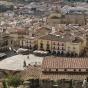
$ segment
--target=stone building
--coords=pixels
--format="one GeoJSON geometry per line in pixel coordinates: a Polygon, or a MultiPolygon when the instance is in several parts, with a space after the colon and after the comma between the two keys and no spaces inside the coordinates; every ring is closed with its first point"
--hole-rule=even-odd
{"type": "Polygon", "coordinates": [[[39,88],[37,87],[44,88],[65,88],[63,87],[68,88],[82,88],[82,84],[84,79],[88,77],[88,58],[68,58],[56,57],[52,56],[54,57],[50,56],[52,57],[45,57],[41,66],[35,65],[33,66],[29,65],[25,70],[20,73],[23,80],[25,81],[29,81],[29,84],[26,85],[29,85],[29,88],[39,88]]]}
{"type": "Polygon", "coordinates": [[[56,57],[50,56],[52,57],[47,57],[43,60],[42,67],[42,74],[41,78],[51,79],[52,80],[67,79],[79,80],[83,80],[88,77],[88,73],[87,69],[88,71],[88,66],[86,65],[88,65],[87,61],[88,59],[86,58],[66,58],[56,57]]]}
{"type": "Polygon", "coordinates": [[[84,42],[81,38],[73,37],[75,36],[64,34],[66,35],[59,35],[50,34],[43,36],[39,38],[38,39],[38,50],[48,51],[54,54],[58,54],[57,55],[61,54],[61,55],[65,54],[65,55],[69,53],[69,54],[73,54],[79,56],[82,52],[83,48],[84,50],[83,42],[84,42]]]}
{"type": "Polygon", "coordinates": [[[12,40],[9,34],[5,32],[7,31],[6,30],[0,33],[0,49],[1,53],[3,51],[9,50],[9,48],[11,45],[12,41],[10,40],[12,40]]]}
{"type": "Polygon", "coordinates": [[[47,24],[48,23],[52,25],[61,24],[68,24],[66,25],[71,24],[85,25],[88,23],[88,22],[87,18],[88,20],[88,15],[81,12],[82,13],[71,13],[71,12],[64,14],[60,12],[53,12],[48,16],[47,20],[47,24]]]}
{"type": "Polygon", "coordinates": [[[12,46],[13,48],[17,48],[21,47],[30,49],[34,50],[37,49],[37,39],[41,36],[45,35],[51,32],[51,29],[44,27],[40,27],[40,28],[32,30],[31,28],[31,30],[25,29],[20,28],[22,29],[15,29],[16,31],[15,32],[11,32],[10,35],[10,36],[12,39],[12,46]]]}

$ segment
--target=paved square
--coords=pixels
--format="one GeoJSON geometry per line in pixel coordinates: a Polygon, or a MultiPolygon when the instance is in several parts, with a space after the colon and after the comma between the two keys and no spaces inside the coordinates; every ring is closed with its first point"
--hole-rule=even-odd
{"type": "Polygon", "coordinates": [[[39,57],[32,54],[28,55],[24,55],[18,54],[20,55],[14,55],[16,56],[9,57],[1,61],[0,62],[0,69],[14,70],[24,70],[24,62],[25,60],[27,66],[29,64],[32,65],[36,64],[41,65],[42,63],[43,57],[39,57]]]}

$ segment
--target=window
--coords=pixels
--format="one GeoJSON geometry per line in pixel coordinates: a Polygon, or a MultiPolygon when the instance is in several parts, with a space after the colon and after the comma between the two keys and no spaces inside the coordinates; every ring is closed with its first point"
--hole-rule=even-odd
{"type": "Polygon", "coordinates": [[[64,43],[62,43],[62,46],[64,46],[64,43]]]}
{"type": "Polygon", "coordinates": [[[51,69],[49,69],[49,72],[51,72],[51,69]]]}
{"type": "Polygon", "coordinates": [[[64,69],[64,71],[67,71],[67,69],[64,69]]]}
{"type": "Polygon", "coordinates": [[[55,47],[53,47],[53,50],[55,50],[55,47]]]}
{"type": "Polygon", "coordinates": [[[63,46],[62,49],[63,50],[64,50],[63,46]]]}
{"type": "Polygon", "coordinates": [[[58,72],[58,69],[56,69],[56,72],[58,72]]]}
{"type": "Polygon", "coordinates": [[[70,47],[67,48],[70,49],[70,47]]]}
{"type": "Polygon", "coordinates": [[[49,44],[47,44],[47,50],[51,49],[50,48],[49,44]]]}
{"type": "Polygon", "coordinates": [[[81,69],[78,70],[81,71],[81,69]]]}
{"type": "Polygon", "coordinates": [[[74,69],[74,73],[76,70],[77,69],[74,69]]]}
{"type": "Polygon", "coordinates": [[[32,49],[32,46],[30,44],[29,48],[32,49]]]}
{"type": "Polygon", "coordinates": [[[88,69],[85,70],[88,72],[88,69]]]}
{"type": "Polygon", "coordinates": [[[75,47],[72,48],[75,49],[75,47]]]}
{"type": "Polygon", "coordinates": [[[11,41],[11,45],[13,43],[12,39],[11,41]]]}
{"type": "Polygon", "coordinates": [[[43,49],[43,43],[40,43],[40,49],[43,49]]]}
{"type": "Polygon", "coordinates": [[[42,39],[41,42],[42,43],[43,43],[42,39]]]}
{"type": "Polygon", "coordinates": [[[29,43],[31,44],[31,40],[29,43]]]}
{"type": "Polygon", "coordinates": [[[47,41],[47,44],[49,44],[49,41],[47,41]]]}
{"type": "Polygon", "coordinates": [[[58,41],[58,45],[59,47],[59,43],[58,41]]]}
{"type": "Polygon", "coordinates": [[[55,42],[53,42],[53,45],[55,45],[55,42]]]}
{"type": "Polygon", "coordinates": [[[70,49],[70,47],[68,47],[68,52],[70,49]]]}
{"type": "Polygon", "coordinates": [[[58,46],[58,51],[60,49],[58,46]]]}

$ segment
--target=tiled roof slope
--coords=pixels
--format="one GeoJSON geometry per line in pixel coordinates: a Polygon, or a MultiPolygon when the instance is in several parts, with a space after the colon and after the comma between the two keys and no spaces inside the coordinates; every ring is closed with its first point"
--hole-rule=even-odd
{"type": "Polygon", "coordinates": [[[31,66],[27,66],[29,67],[27,68],[23,71],[21,73],[21,78],[24,80],[34,79],[38,79],[40,76],[41,70],[40,66],[35,66],[29,65],[31,66]]]}
{"type": "Polygon", "coordinates": [[[82,68],[87,69],[88,67],[88,58],[68,58],[64,57],[66,58],[58,57],[47,57],[43,60],[42,67],[43,69],[50,68],[50,69],[55,68],[59,68],[57,69],[62,68],[62,69],[69,68],[78,68],[78,69],[82,68]]]}

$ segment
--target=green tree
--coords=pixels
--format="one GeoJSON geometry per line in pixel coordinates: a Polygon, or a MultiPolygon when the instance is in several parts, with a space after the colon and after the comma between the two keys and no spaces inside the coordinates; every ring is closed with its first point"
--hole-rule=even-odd
{"type": "Polygon", "coordinates": [[[18,86],[23,84],[23,82],[20,77],[20,76],[17,75],[13,76],[15,75],[11,75],[7,77],[6,78],[3,82],[3,84],[4,88],[8,88],[8,86],[13,86],[11,87],[17,88],[18,86]]]}
{"type": "Polygon", "coordinates": [[[3,88],[8,88],[6,84],[6,80],[4,80],[3,83],[3,88]]]}

